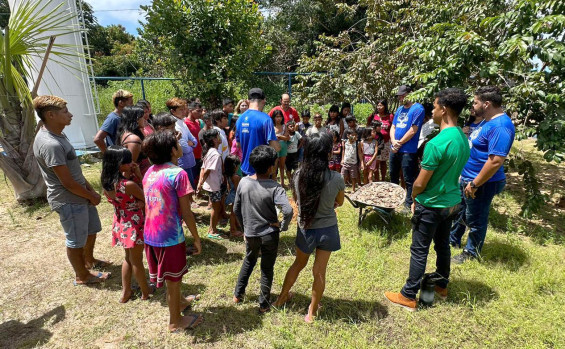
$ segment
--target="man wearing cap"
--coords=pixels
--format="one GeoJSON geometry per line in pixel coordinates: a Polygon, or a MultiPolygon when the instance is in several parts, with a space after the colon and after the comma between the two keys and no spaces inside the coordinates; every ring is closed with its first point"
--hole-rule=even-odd
{"type": "Polygon", "coordinates": [[[424,107],[420,104],[409,101],[406,97],[412,90],[408,85],[403,85],[398,88],[397,96],[399,101],[402,105],[396,110],[390,132],[391,140],[390,167],[390,177],[392,183],[399,184],[400,169],[402,169],[403,175],[406,185],[406,192],[405,207],[410,208],[412,204],[412,187],[418,172],[417,151],[421,128],[424,118],[424,107]]]}
{"type": "Polygon", "coordinates": [[[249,109],[239,116],[236,125],[236,139],[237,145],[242,151],[242,158],[241,169],[244,174],[249,175],[253,175],[255,171],[249,162],[249,157],[254,148],[260,145],[268,145],[272,147],[278,152],[281,147],[276,136],[272,120],[263,110],[266,103],[266,98],[264,92],[259,88],[252,88],[249,92],[248,96],[249,104],[249,109]]]}
{"type": "Polygon", "coordinates": [[[289,120],[293,119],[296,123],[300,122],[299,115],[295,108],[291,107],[290,104],[290,95],[286,93],[281,95],[281,105],[273,108],[269,111],[268,116],[272,117],[273,112],[276,110],[281,110],[283,114],[284,118],[284,123],[286,124],[289,120]]]}

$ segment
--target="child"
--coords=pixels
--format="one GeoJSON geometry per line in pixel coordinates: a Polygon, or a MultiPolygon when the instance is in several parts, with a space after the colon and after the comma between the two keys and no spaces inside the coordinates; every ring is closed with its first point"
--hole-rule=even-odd
{"type": "Polygon", "coordinates": [[[224,174],[227,181],[229,193],[228,194],[225,201],[225,206],[227,206],[231,212],[229,217],[230,225],[230,237],[240,237],[244,235],[240,230],[235,215],[233,211],[233,205],[235,198],[236,190],[239,183],[241,177],[238,172],[241,162],[240,158],[234,154],[230,154],[226,159],[224,166],[224,174]]]}
{"type": "MultiPolygon", "coordinates": [[[[297,130],[303,138],[304,136],[305,138],[307,130],[313,125],[309,123],[310,117],[310,110],[307,109],[301,112],[302,121],[297,124],[296,127],[297,130]]],[[[299,164],[301,161],[302,163],[304,150],[302,146],[299,150],[298,160],[299,164]]]]}
{"type": "Polygon", "coordinates": [[[306,134],[308,137],[314,134],[321,133],[327,133],[328,129],[324,126],[322,124],[322,117],[320,113],[316,113],[314,117],[314,125],[307,129],[306,134]]]}
{"type": "Polygon", "coordinates": [[[286,125],[288,130],[289,137],[287,153],[286,165],[287,177],[290,183],[292,176],[292,172],[298,168],[298,163],[299,151],[302,147],[302,137],[300,133],[296,131],[296,124],[293,120],[289,120],[286,125]]]}
{"type": "Polygon", "coordinates": [[[361,154],[358,150],[357,133],[351,129],[346,132],[347,141],[343,141],[342,146],[342,150],[341,173],[347,183],[351,179],[352,189],[355,193],[355,188],[356,182],[359,177],[359,164],[362,163],[361,154]]]}
{"type": "Polygon", "coordinates": [[[219,131],[215,129],[204,131],[203,139],[204,155],[200,178],[197,190],[199,192],[203,189],[207,191],[212,205],[212,211],[210,217],[210,226],[208,232],[208,237],[212,239],[221,239],[221,235],[218,233],[217,226],[220,217],[222,194],[221,189],[221,185],[223,181],[222,162],[221,156],[217,149],[221,142],[219,131]]]}
{"type": "Polygon", "coordinates": [[[312,323],[320,307],[320,301],[325,288],[326,270],[331,253],[341,249],[337,217],[335,209],[343,204],[345,184],[342,176],[335,172],[329,170],[329,157],[331,153],[332,145],[331,137],[327,134],[321,134],[312,137],[306,141],[305,152],[305,158],[301,168],[296,174],[293,180],[293,195],[298,207],[296,243],[296,256],[294,262],[286,274],[281,292],[274,306],[280,307],[290,299],[290,290],[301,272],[308,262],[310,255],[314,254],[315,258],[312,269],[313,279],[311,303],[304,318],[305,322],[312,323]]]}
{"type": "Polygon", "coordinates": [[[381,129],[382,123],[378,121],[373,121],[372,126],[372,134],[374,138],[377,142],[378,154],[375,160],[376,166],[374,173],[374,180],[378,182],[379,181],[385,181],[386,170],[386,161],[388,161],[389,152],[383,157],[384,150],[386,146],[384,137],[382,133],[381,134],[381,129]],[[383,171],[383,167],[382,165],[383,161],[385,163],[384,167],[385,171],[383,171]],[[379,169],[381,174],[381,179],[379,179],[379,169]]]}
{"type": "Polygon", "coordinates": [[[359,146],[359,151],[363,154],[363,158],[361,164],[361,168],[363,171],[363,183],[367,184],[372,180],[374,172],[376,168],[376,158],[378,154],[378,144],[374,137],[373,129],[365,129],[363,133],[363,139],[359,146]]]}
{"type": "Polygon", "coordinates": [[[350,129],[356,132],[357,132],[359,138],[362,133],[360,133],[364,130],[358,126],[356,118],[352,115],[348,115],[345,119],[345,123],[343,136],[342,139],[347,141],[347,137],[345,135],[345,131],[349,130],[350,129]]]}
{"type": "Polygon", "coordinates": [[[233,302],[238,303],[243,301],[247,284],[260,252],[261,254],[261,292],[259,296],[260,310],[261,314],[270,310],[270,294],[274,271],[274,265],[276,260],[279,240],[279,232],[287,230],[293,215],[293,210],[289,202],[284,189],[276,182],[270,179],[270,175],[275,171],[275,165],[277,158],[277,152],[271,147],[264,145],[260,145],[251,152],[249,159],[251,166],[257,171],[254,175],[242,178],[237,189],[234,205],[234,211],[237,218],[244,228],[246,247],[246,255],[241,268],[234,293],[233,302]],[[282,223],[278,221],[277,206],[281,208],[283,215],[282,223]]]}
{"type": "Polygon", "coordinates": [[[154,165],[150,167],[143,179],[143,185],[146,205],[145,210],[146,215],[144,232],[146,257],[148,262],[150,280],[157,283],[159,289],[165,280],[167,288],[167,300],[170,314],[169,323],[169,331],[177,332],[187,329],[192,329],[204,320],[201,316],[194,314],[186,316],[180,316],[195,300],[199,299],[198,295],[185,298],[181,297],[181,284],[182,276],[187,273],[186,248],[182,222],[186,224],[194,240],[193,254],[198,255],[201,251],[201,243],[191,209],[189,196],[193,191],[189,183],[188,174],[175,164],[182,155],[182,149],[173,133],[169,131],[161,131],[148,136],[144,142],[143,149],[154,165]]]}
{"type": "Polygon", "coordinates": [[[342,144],[340,139],[339,138],[339,133],[335,130],[330,133],[331,134],[333,138],[333,142],[332,153],[331,158],[329,162],[329,166],[330,170],[334,171],[339,172],[341,171],[342,149],[342,144]]]}
{"type": "Polygon", "coordinates": [[[339,107],[336,105],[332,105],[329,110],[328,113],[328,117],[326,121],[326,126],[331,132],[331,130],[335,130],[339,132],[340,136],[340,138],[342,138],[344,133],[344,124],[343,120],[340,115],[339,107]]]}
{"type": "Polygon", "coordinates": [[[122,296],[118,302],[123,303],[128,302],[132,295],[131,278],[132,272],[142,292],[141,300],[148,300],[150,295],[156,290],[153,284],[150,289],[145,276],[145,269],[143,263],[143,254],[144,244],[143,231],[145,220],[144,207],[144,197],[143,190],[136,182],[141,183],[142,178],[139,166],[133,162],[132,153],[128,149],[121,146],[111,145],[104,154],[103,159],[101,181],[105,196],[114,207],[114,215],[112,233],[112,246],[122,246],[125,251],[125,258],[122,264],[122,296]],[[132,180],[135,175],[136,181],[132,180]]]}
{"type": "MultiPolygon", "coordinates": [[[[281,149],[278,153],[278,158],[276,168],[280,174],[281,184],[284,189],[285,187],[285,164],[288,151],[288,141],[290,138],[285,124],[284,123],[284,116],[281,110],[278,109],[273,112],[272,117],[273,122],[276,136],[281,146],[281,149]]],[[[275,171],[275,178],[277,177],[277,173],[275,171]]]]}

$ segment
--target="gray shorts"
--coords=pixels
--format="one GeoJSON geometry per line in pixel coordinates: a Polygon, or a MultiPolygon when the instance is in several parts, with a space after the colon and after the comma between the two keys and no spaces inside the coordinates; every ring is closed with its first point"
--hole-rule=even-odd
{"type": "Polygon", "coordinates": [[[303,253],[312,254],[317,249],[333,252],[341,249],[338,225],[337,224],[333,226],[316,229],[302,229],[297,227],[296,245],[303,253]]]}
{"type": "Polygon", "coordinates": [[[92,235],[101,231],[101,224],[96,207],[88,204],[66,204],[54,210],[60,215],[60,221],[65,233],[66,241],[66,246],[69,248],[83,248],[86,243],[88,235],[92,235]]]}

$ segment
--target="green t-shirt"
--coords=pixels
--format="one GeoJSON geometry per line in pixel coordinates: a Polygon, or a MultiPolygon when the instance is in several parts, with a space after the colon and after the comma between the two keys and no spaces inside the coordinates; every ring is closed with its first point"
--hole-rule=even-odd
{"type": "Polygon", "coordinates": [[[450,127],[441,131],[438,135],[428,142],[425,148],[423,158],[421,165],[422,169],[434,172],[423,193],[416,197],[416,201],[424,206],[432,208],[449,208],[461,202],[461,195],[459,183],[459,179],[463,169],[469,157],[470,153],[469,143],[467,137],[463,132],[460,127],[450,127]]]}

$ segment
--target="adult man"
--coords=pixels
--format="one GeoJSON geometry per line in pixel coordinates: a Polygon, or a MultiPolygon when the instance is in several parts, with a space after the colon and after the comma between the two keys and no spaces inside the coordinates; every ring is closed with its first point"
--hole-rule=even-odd
{"type": "Polygon", "coordinates": [[[184,169],[188,176],[191,185],[193,189],[196,188],[192,169],[196,164],[195,157],[193,152],[198,143],[197,139],[193,136],[184,121],[184,120],[188,115],[188,109],[186,100],[175,97],[167,100],[166,105],[172,115],[176,117],[177,121],[175,125],[175,130],[181,133],[181,137],[179,140],[183,153],[182,157],[178,161],[178,166],[184,169]]]}
{"type": "Polygon", "coordinates": [[[259,88],[253,88],[248,92],[249,109],[239,116],[236,126],[236,137],[237,145],[242,151],[243,156],[241,166],[242,172],[247,175],[253,175],[255,171],[249,162],[249,157],[254,148],[260,145],[270,145],[278,152],[281,148],[276,136],[273,123],[270,117],[262,111],[266,103],[266,98],[264,92],[259,88]]]}
{"type": "Polygon", "coordinates": [[[281,95],[281,99],[280,106],[277,106],[271,109],[268,114],[271,118],[273,113],[276,110],[281,110],[283,114],[284,118],[284,122],[285,124],[291,119],[292,119],[297,123],[300,121],[298,111],[297,113],[296,109],[290,106],[290,95],[286,93],[281,95]]]}
{"type": "Polygon", "coordinates": [[[133,95],[131,92],[120,89],[113,94],[112,99],[115,109],[107,117],[94,138],[94,142],[103,154],[108,146],[117,144],[117,138],[118,128],[121,118],[122,110],[127,106],[133,105],[133,95]]]}
{"type": "Polygon", "coordinates": [[[413,186],[412,197],[415,201],[412,205],[413,216],[412,221],[413,226],[409,277],[400,293],[386,292],[385,297],[394,304],[401,306],[410,311],[417,310],[416,296],[420,288],[420,284],[425,272],[427,259],[432,239],[434,242],[437,255],[436,272],[444,278],[436,284],[436,292],[443,298],[447,298],[447,287],[450,271],[450,257],[449,232],[452,222],[458,211],[460,202],[460,192],[458,183],[460,174],[467,161],[470,151],[466,136],[457,124],[458,117],[467,102],[467,97],[461,89],[449,88],[438,93],[434,102],[433,117],[434,122],[440,124],[440,133],[427,143],[421,165],[422,169],[413,186]]]}
{"type": "Polygon", "coordinates": [[[397,96],[399,101],[402,105],[397,110],[394,117],[390,132],[391,140],[390,167],[390,177],[392,183],[399,184],[399,178],[401,168],[405,182],[407,194],[406,195],[405,205],[408,209],[412,204],[412,187],[415,179],[418,173],[417,152],[417,147],[424,116],[424,109],[421,104],[412,102],[406,97],[412,90],[409,86],[403,85],[398,88],[397,96]]]}
{"type": "Polygon", "coordinates": [[[47,186],[47,197],[50,207],[59,214],[66,238],[67,256],[75,272],[75,284],[90,284],[104,282],[112,274],[99,272],[91,273],[88,269],[106,266],[107,262],[96,260],[93,256],[93,252],[97,234],[101,229],[101,223],[95,206],[100,203],[101,197],[92,187],[85,178],[82,173],[79,160],[74,149],[62,130],[71,123],[72,115],[67,108],[67,102],[61,98],[54,96],[38,96],[33,101],[34,108],[44,124],[37,134],[33,146],[33,151],[47,186]]]}
{"type": "MultiPolygon", "coordinates": [[[[498,194],[504,189],[506,182],[503,164],[512,146],[515,134],[515,128],[510,118],[502,109],[502,96],[500,90],[494,86],[486,86],[478,89],[475,94],[473,104],[473,109],[477,117],[484,117],[484,119],[470,136],[471,148],[471,155],[461,175],[460,185],[464,194],[462,203],[465,207],[465,217],[467,225],[470,229],[467,243],[462,253],[453,258],[453,262],[460,264],[470,259],[478,258],[486,236],[490,206],[494,196],[498,194]]],[[[464,230],[454,228],[451,233],[450,242],[453,246],[461,246],[461,240],[464,230]]]]}

